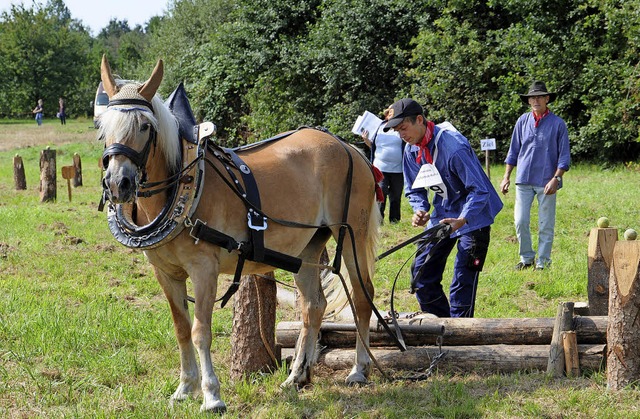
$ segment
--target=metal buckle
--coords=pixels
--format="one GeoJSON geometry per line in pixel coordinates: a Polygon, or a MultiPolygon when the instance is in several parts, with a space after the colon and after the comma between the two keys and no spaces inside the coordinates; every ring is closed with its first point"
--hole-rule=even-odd
{"type": "Polygon", "coordinates": [[[267,228],[267,217],[262,217],[262,225],[255,225],[253,224],[253,220],[252,213],[254,213],[254,211],[250,209],[247,215],[248,221],[248,227],[254,230],[259,231],[266,230],[267,228]]]}
{"type": "Polygon", "coordinates": [[[193,225],[189,219],[189,223],[188,225],[185,220],[185,225],[188,227],[191,227],[189,233],[190,237],[192,237],[195,241],[196,246],[199,242],[200,238],[194,235],[194,230],[198,224],[201,224],[205,225],[208,223],[204,222],[203,222],[199,219],[197,219],[193,225]]]}

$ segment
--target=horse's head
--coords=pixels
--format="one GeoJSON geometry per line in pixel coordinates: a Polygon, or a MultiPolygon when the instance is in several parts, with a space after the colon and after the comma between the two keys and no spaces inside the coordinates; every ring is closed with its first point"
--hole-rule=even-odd
{"type": "Polygon", "coordinates": [[[106,171],[103,181],[103,187],[107,198],[114,203],[122,203],[129,202],[135,199],[138,186],[145,176],[147,161],[151,152],[155,151],[157,139],[157,128],[158,122],[154,113],[152,102],[163,77],[163,61],[159,60],[149,79],[144,84],[132,83],[116,83],[107,60],[103,55],[101,67],[101,77],[104,88],[110,98],[107,112],[101,115],[99,127],[100,135],[105,140],[105,148],[102,159],[103,166],[106,171]]]}

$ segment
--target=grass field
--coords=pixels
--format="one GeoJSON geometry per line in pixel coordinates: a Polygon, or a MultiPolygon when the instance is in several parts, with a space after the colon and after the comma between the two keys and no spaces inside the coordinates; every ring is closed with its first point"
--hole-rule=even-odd
{"type": "MultiPolygon", "coordinates": [[[[147,418],[168,417],[191,418],[207,416],[198,412],[201,400],[190,400],[170,408],[167,402],[178,384],[179,358],[168,306],[142,253],[120,246],[110,234],[103,213],[96,211],[101,192],[98,162],[102,149],[89,120],[69,121],[64,127],[50,119],[40,128],[33,121],[15,122],[0,121],[0,417],[21,418],[115,417],[147,418]],[[39,154],[46,146],[56,149],[58,170],[57,203],[39,203],[39,154]],[[82,157],[83,186],[73,189],[71,202],[67,199],[66,181],[60,176],[60,166],[71,165],[74,152],[82,157]],[[17,153],[23,158],[27,179],[27,191],[14,191],[12,160],[17,153]]],[[[554,379],[539,371],[513,374],[436,374],[424,382],[386,381],[374,370],[371,386],[347,388],[342,383],[347,371],[335,373],[319,367],[314,386],[300,393],[278,388],[287,375],[284,369],[237,383],[229,380],[231,308],[214,310],[213,357],[230,418],[303,418],[534,417],[621,418],[640,417],[640,392],[635,387],[617,393],[606,390],[606,373],[587,371],[577,379],[554,379]]],[[[604,170],[595,165],[577,164],[566,174],[558,200],[558,216],[552,268],[539,272],[514,272],[513,267],[518,260],[513,225],[513,193],[504,197],[505,207],[493,225],[491,246],[478,291],[476,317],[553,317],[560,301],[587,301],[587,238],[598,217],[607,215],[621,234],[627,228],[640,229],[637,192],[640,173],[622,166],[604,170]]],[[[377,308],[388,309],[391,283],[399,275],[395,306],[400,311],[417,311],[416,299],[408,293],[409,273],[404,263],[412,258],[414,247],[410,246],[378,263],[375,281],[377,308]]],[[[410,210],[405,201],[402,224],[383,224],[380,252],[419,232],[409,226],[410,210]]],[[[504,169],[498,163],[491,167],[492,181],[497,185],[504,169]]],[[[290,320],[290,311],[280,310],[279,319],[290,320]]]]}

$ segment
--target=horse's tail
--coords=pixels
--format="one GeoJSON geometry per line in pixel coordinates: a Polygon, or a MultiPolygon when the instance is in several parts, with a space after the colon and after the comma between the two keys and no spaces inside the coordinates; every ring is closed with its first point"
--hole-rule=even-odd
{"type": "MultiPolygon", "coordinates": [[[[342,313],[348,305],[347,295],[339,275],[335,273],[330,269],[323,269],[320,274],[322,287],[327,301],[327,306],[324,317],[325,320],[334,320],[340,317],[352,317],[350,310],[346,313],[342,313]]],[[[376,252],[378,242],[379,230],[379,226],[381,222],[381,216],[377,202],[374,196],[370,213],[365,247],[367,266],[359,266],[361,273],[368,272],[368,280],[371,282],[375,272],[376,252]]],[[[352,295],[352,284],[346,267],[343,260],[341,264],[340,274],[343,278],[348,290],[349,294],[352,295]]]]}

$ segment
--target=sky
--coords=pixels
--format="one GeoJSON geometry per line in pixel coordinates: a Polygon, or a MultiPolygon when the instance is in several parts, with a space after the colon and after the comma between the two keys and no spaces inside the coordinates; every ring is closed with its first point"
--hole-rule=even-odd
{"type": "MultiPolygon", "coordinates": [[[[89,27],[93,35],[97,35],[101,30],[108,25],[109,21],[113,18],[120,20],[127,20],[130,28],[134,28],[139,23],[142,27],[152,17],[158,15],[163,15],[167,9],[167,0],[64,0],[65,5],[69,10],[73,19],[81,20],[85,26],[89,27]]],[[[0,12],[9,12],[11,4],[22,4],[27,8],[31,8],[33,4],[33,0],[0,0],[0,12]]],[[[35,0],[40,4],[46,4],[47,0],[35,0]]]]}

